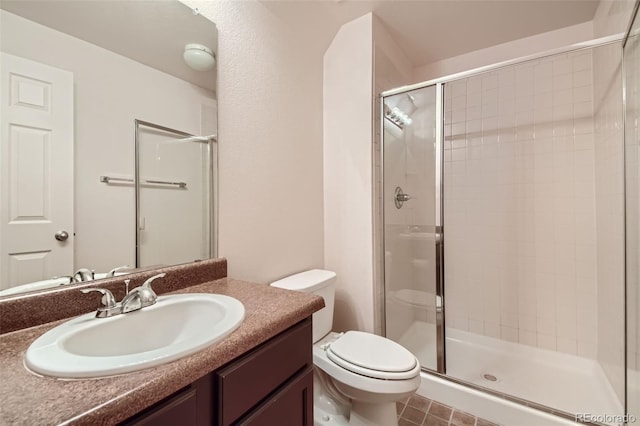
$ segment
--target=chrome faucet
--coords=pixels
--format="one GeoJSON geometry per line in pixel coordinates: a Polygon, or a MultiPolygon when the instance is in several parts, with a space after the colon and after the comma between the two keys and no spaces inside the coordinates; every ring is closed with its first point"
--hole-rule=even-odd
{"type": "Polygon", "coordinates": [[[155,304],[157,300],[157,296],[151,287],[151,282],[166,275],[164,272],[148,279],[140,286],[133,289],[125,296],[121,302],[122,313],[125,313],[137,310],[155,304]]]}
{"type": "Polygon", "coordinates": [[[94,272],[86,268],[79,268],[73,275],[74,279],[78,282],[90,281],[94,279],[94,272]]]}
{"type": "Polygon", "coordinates": [[[128,265],[123,265],[125,266],[121,266],[111,269],[106,275],[107,279],[109,277],[114,277],[117,271],[118,273],[119,271],[128,269],[131,267],[128,265]]]}
{"type": "Polygon", "coordinates": [[[140,286],[128,292],[128,287],[130,280],[125,280],[125,284],[127,289],[127,293],[120,303],[117,303],[113,295],[110,290],[99,288],[92,288],[82,289],[81,292],[85,294],[92,292],[100,292],[103,296],[101,300],[101,304],[96,311],[96,318],[104,318],[139,310],[145,307],[153,305],[157,302],[157,296],[151,287],[151,283],[156,279],[164,277],[166,273],[161,273],[148,279],[140,286]]]}
{"type": "Polygon", "coordinates": [[[113,295],[110,291],[106,289],[96,288],[87,288],[80,291],[85,294],[92,292],[99,292],[103,295],[101,299],[101,304],[98,308],[96,312],[96,318],[104,318],[114,316],[122,313],[120,305],[116,303],[115,299],[113,295]]]}

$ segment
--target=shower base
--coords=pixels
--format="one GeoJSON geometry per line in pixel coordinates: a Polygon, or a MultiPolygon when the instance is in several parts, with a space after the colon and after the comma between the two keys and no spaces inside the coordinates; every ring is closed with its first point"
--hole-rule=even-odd
{"type": "MultiPolygon", "coordinates": [[[[614,414],[623,413],[623,409],[603,371],[597,362],[593,360],[519,344],[454,329],[446,329],[446,367],[448,376],[505,394],[569,413],[614,414]]],[[[435,365],[435,325],[416,320],[397,341],[415,354],[423,366],[431,368],[435,365]]]]}

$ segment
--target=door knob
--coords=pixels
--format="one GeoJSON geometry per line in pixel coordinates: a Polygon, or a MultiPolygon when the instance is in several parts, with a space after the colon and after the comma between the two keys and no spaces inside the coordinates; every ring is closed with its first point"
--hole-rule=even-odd
{"type": "Polygon", "coordinates": [[[62,230],[55,232],[54,236],[57,241],[65,241],[68,239],[69,235],[67,231],[62,230]]]}

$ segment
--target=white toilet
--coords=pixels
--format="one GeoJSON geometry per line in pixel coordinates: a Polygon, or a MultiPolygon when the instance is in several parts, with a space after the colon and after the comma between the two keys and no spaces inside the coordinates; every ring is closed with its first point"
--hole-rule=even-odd
{"type": "Polygon", "coordinates": [[[326,307],[313,314],[313,332],[314,388],[314,426],[334,425],[397,426],[396,401],[402,400],[415,392],[420,385],[420,365],[415,356],[402,346],[386,338],[369,333],[350,331],[343,333],[332,332],[336,273],[324,270],[309,270],[280,280],[270,284],[275,287],[317,294],[324,298],[326,307]]]}

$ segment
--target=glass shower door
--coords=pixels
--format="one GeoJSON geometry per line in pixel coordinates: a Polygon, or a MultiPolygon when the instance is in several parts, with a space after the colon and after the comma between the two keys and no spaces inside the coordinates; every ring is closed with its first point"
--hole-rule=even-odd
{"type": "Polygon", "coordinates": [[[212,172],[211,153],[211,138],[192,135],[146,122],[136,121],[136,155],[137,237],[136,267],[178,264],[211,257],[211,176],[212,172]]]}
{"type": "Polygon", "coordinates": [[[418,358],[423,368],[444,372],[442,313],[441,308],[441,290],[437,284],[441,275],[441,168],[442,148],[438,136],[441,119],[441,108],[440,85],[434,85],[412,91],[384,97],[382,152],[383,157],[384,261],[385,322],[386,336],[407,348],[418,358]]]}

